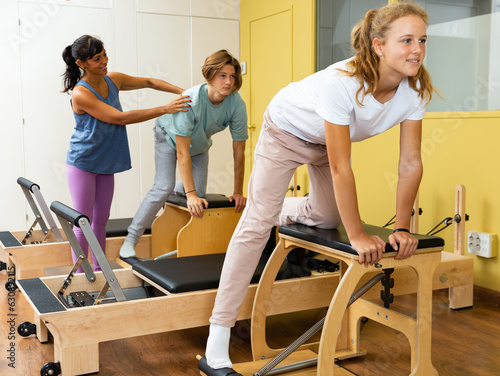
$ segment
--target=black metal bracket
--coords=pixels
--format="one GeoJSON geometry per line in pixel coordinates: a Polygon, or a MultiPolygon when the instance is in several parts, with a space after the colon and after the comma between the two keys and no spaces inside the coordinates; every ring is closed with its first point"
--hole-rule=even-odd
{"type": "Polygon", "coordinates": [[[394,268],[383,269],[384,275],[382,278],[381,283],[384,287],[384,290],[381,290],[380,296],[383,302],[384,302],[384,307],[389,309],[390,305],[390,304],[394,302],[394,294],[391,293],[391,288],[395,287],[394,286],[394,280],[395,279],[391,278],[391,274],[394,272],[394,268]]]}

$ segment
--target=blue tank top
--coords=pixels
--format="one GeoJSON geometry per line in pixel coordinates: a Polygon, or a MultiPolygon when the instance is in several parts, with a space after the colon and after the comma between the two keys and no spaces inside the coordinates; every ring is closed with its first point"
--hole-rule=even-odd
{"type": "MultiPolygon", "coordinates": [[[[75,130],[71,138],[66,163],[74,166],[82,170],[99,174],[112,174],[124,171],[131,168],[131,162],[126,127],[122,125],[108,123],[98,120],[87,113],[83,114],[74,113],[76,123],[75,130]]],[[[99,100],[121,111],[122,109],[119,99],[119,90],[111,79],[105,75],[104,77],[108,86],[108,95],[105,99],[91,87],[87,82],[80,80],[77,84],[85,87],[95,94],[99,100]]]]}

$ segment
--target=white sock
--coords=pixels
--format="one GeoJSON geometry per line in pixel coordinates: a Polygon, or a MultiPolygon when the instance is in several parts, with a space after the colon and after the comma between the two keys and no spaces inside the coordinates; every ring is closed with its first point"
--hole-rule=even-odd
{"type": "Polygon", "coordinates": [[[231,329],[215,324],[211,324],[207,343],[206,354],[207,363],[212,369],[228,368],[232,368],[232,363],[229,357],[229,345],[231,329]]]}
{"type": "Polygon", "coordinates": [[[120,249],[120,256],[124,258],[132,257],[136,257],[135,246],[135,244],[129,241],[125,240],[123,244],[120,249]]]}

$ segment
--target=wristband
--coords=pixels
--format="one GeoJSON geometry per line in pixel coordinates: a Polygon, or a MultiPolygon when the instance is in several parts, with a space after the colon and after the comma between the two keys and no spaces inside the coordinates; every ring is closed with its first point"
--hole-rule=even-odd
{"type": "Polygon", "coordinates": [[[408,229],[404,228],[396,228],[398,229],[394,229],[393,232],[393,233],[400,232],[405,232],[410,233],[410,231],[408,229]]]}
{"type": "Polygon", "coordinates": [[[192,190],[191,190],[187,192],[186,191],[186,196],[188,194],[196,191],[196,189],[192,190]]]}

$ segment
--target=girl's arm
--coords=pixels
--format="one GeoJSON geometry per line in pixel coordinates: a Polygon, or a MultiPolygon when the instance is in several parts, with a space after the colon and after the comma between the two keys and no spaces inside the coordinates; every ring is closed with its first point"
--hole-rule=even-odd
{"type": "MultiPolygon", "coordinates": [[[[405,120],[401,123],[400,130],[400,153],[398,171],[398,181],[396,201],[396,219],[394,229],[404,229],[409,230],[413,206],[422,176],[423,170],[421,155],[422,121],[405,120]]],[[[415,251],[419,241],[408,232],[400,231],[390,235],[390,242],[394,249],[398,250],[397,259],[410,257],[415,251]]]]}
{"type": "Polygon", "coordinates": [[[370,236],[365,233],[360,216],[359,211],[355,181],[350,161],[351,157],[351,144],[349,126],[335,124],[325,121],[325,130],[327,150],[337,204],[342,221],[352,246],[359,253],[359,262],[368,266],[368,264],[374,264],[381,259],[385,247],[385,243],[379,236],[370,236]]]}
{"type": "Polygon", "coordinates": [[[161,91],[177,94],[181,94],[184,90],[181,88],[159,79],[151,78],[136,77],[117,72],[110,72],[108,75],[113,81],[119,90],[134,90],[138,89],[149,88],[161,91]]]}
{"type": "Polygon", "coordinates": [[[233,149],[234,171],[234,191],[233,195],[229,197],[230,202],[235,201],[235,212],[241,212],[244,208],[246,204],[246,199],[243,195],[243,185],[245,165],[245,147],[246,141],[233,141],[233,149]]]}
{"type": "Polygon", "coordinates": [[[204,207],[208,209],[208,202],[203,198],[199,198],[196,191],[192,171],[192,165],[190,153],[189,153],[191,138],[176,135],[177,159],[180,173],[187,199],[187,205],[188,209],[192,215],[198,218],[202,218],[204,207]]]}
{"type": "Polygon", "coordinates": [[[187,112],[190,106],[186,103],[190,101],[188,96],[179,96],[166,105],[148,109],[134,110],[123,112],[116,109],[99,100],[91,91],[86,88],[81,86],[76,86],[72,93],[72,103],[73,109],[76,113],[81,114],[88,113],[93,117],[107,123],[123,125],[138,123],[158,117],[167,113],[175,113],[180,111],[187,112]]]}

